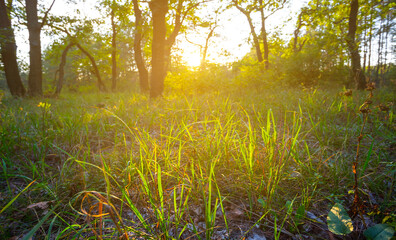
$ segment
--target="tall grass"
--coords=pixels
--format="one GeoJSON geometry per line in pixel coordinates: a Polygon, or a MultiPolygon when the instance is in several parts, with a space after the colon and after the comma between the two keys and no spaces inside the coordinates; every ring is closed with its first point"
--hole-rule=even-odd
{"type": "MultiPolygon", "coordinates": [[[[12,213],[33,203],[52,201],[58,205],[50,210],[56,217],[50,218],[38,209],[22,213],[38,222],[46,217],[34,234],[39,237],[49,232],[58,239],[85,238],[111,238],[184,239],[188,238],[209,239],[220,234],[227,236],[245,219],[243,238],[256,226],[263,229],[275,229],[273,233],[277,240],[287,230],[298,232],[302,221],[306,221],[305,214],[316,202],[345,200],[349,197],[343,195],[353,184],[350,166],[355,138],[361,120],[356,113],[361,96],[357,95],[353,99],[340,97],[334,92],[316,91],[297,92],[288,89],[263,93],[197,95],[150,100],[140,94],[130,95],[94,94],[81,97],[70,95],[58,100],[48,99],[46,108],[38,107],[40,100],[3,99],[0,119],[1,135],[1,191],[10,204],[2,206],[2,223],[24,220],[12,217],[12,213]],[[296,214],[292,210],[293,206],[299,206],[296,214]],[[242,210],[243,214],[235,214],[236,209],[242,210]],[[35,183],[25,187],[35,179],[35,183]]],[[[387,115],[376,114],[371,123],[371,137],[377,139],[377,143],[367,147],[366,158],[361,178],[369,180],[367,191],[393,199],[390,188],[380,185],[385,180],[393,184],[394,172],[386,170],[385,165],[391,163],[387,144],[394,143],[392,110],[387,115]],[[384,168],[378,176],[371,175],[376,168],[384,168]]],[[[28,232],[35,225],[0,229],[5,237],[28,232]]]]}

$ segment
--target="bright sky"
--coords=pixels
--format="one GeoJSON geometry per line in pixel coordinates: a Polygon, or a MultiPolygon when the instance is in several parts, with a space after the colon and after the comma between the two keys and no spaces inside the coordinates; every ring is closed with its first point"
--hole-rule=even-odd
{"type": "MultiPolygon", "coordinates": [[[[219,26],[215,32],[217,37],[213,37],[209,46],[207,60],[210,62],[224,63],[231,62],[242,58],[251,49],[251,45],[248,41],[250,34],[250,30],[245,16],[236,9],[232,8],[219,16],[219,26]]],[[[298,11],[306,1],[300,0],[291,0],[291,4],[284,9],[279,11],[267,19],[267,29],[270,34],[276,31],[276,27],[282,28],[282,33],[286,34],[284,39],[290,39],[290,34],[292,34],[295,22],[294,20],[286,24],[286,20],[291,17],[296,15],[298,11]]],[[[56,0],[51,13],[55,15],[75,15],[78,8],[79,16],[96,17],[98,13],[92,1],[78,1],[74,8],[70,3],[69,5],[64,1],[56,0]]],[[[201,58],[200,49],[197,45],[192,44],[187,41],[185,34],[179,34],[176,48],[183,49],[182,58],[189,66],[198,66],[201,58]]],[[[26,29],[21,32],[17,33],[16,37],[18,48],[18,55],[24,57],[28,63],[28,37],[26,29]]],[[[197,44],[204,45],[208,30],[199,34],[187,35],[188,40],[197,44]]],[[[44,49],[52,42],[51,38],[42,33],[42,48],[44,49]]],[[[256,19],[256,25],[259,26],[259,17],[257,14],[256,19]]],[[[47,0],[46,8],[50,5],[51,0],[47,0]]],[[[212,1],[213,4],[218,4],[217,1],[212,1]]],[[[206,14],[211,6],[206,9],[206,14]]]]}
{"type": "MultiPolygon", "coordinates": [[[[235,8],[231,8],[220,16],[219,28],[216,28],[215,32],[220,36],[216,37],[213,37],[209,46],[207,59],[209,62],[226,63],[235,61],[240,59],[248,53],[252,47],[252,44],[248,42],[250,35],[250,29],[245,16],[235,8]],[[224,50],[227,51],[228,55],[224,55],[224,50]]],[[[277,27],[281,28],[284,35],[283,37],[288,40],[293,32],[295,21],[290,21],[286,23],[289,18],[297,14],[306,1],[300,0],[290,0],[291,3],[268,18],[266,23],[267,30],[269,34],[273,33],[277,27]]],[[[184,49],[183,59],[191,66],[198,66],[200,63],[200,47],[184,40],[185,36],[179,36],[180,41],[179,48],[184,49]]],[[[206,36],[209,30],[197,35],[195,34],[188,38],[192,42],[204,45],[206,36]]],[[[259,15],[253,15],[255,22],[255,26],[260,27],[259,19],[259,15]]]]}

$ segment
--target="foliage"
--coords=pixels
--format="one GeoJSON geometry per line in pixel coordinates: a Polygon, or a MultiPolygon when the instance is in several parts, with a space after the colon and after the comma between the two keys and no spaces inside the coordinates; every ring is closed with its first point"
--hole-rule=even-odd
{"type": "Polygon", "coordinates": [[[367,229],[364,233],[364,235],[367,239],[372,240],[381,240],[379,239],[387,240],[391,239],[394,235],[395,231],[392,227],[386,224],[377,224],[367,229]]]}
{"type": "Polygon", "coordinates": [[[329,228],[329,230],[335,234],[340,235],[346,235],[352,232],[353,230],[352,220],[351,219],[348,215],[346,211],[341,204],[337,203],[332,207],[327,217],[327,224],[329,228]]]}
{"type": "Polygon", "coordinates": [[[284,81],[293,86],[303,85],[307,87],[322,85],[331,85],[336,84],[343,85],[348,82],[349,69],[346,67],[337,63],[337,59],[332,58],[321,49],[314,46],[308,46],[300,52],[291,55],[283,60],[279,63],[283,66],[282,70],[284,71],[284,81]]]}

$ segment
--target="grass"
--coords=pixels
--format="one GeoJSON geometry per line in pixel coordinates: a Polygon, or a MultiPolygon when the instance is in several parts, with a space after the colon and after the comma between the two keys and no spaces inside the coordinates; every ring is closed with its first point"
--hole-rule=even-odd
{"type": "MultiPolygon", "coordinates": [[[[152,100],[138,93],[65,95],[60,99],[20,99],[4,98],[0,107],[0,190],[1,196],[0,235],[3,240],[16,236],[35,236],[39,239],[108,239],[116,238],[169,239],[240,239],[261,230],[268,238],[285,239],[295,236],[309,235],[317,239],[329,238],[325,224],[320,223],[335,202],[341,203],[348,208],[353,203],[353,182],[352,163],[356,154],[357,139],[363,120],[358,111],[365,98],[365,92],[355,92],[352,97],[340,96],[337,90],[313,90],[277,89],[260,92],[241,89],[225,93],[217,91],[199,95],[173,96],[152,100]]],[[[359,177],[361,196],[365,202],[366,217],[372,222],[385,222],[395,225],[395,209],[394,182],[395,175],[394,152],[396,141],[394,110],[392,105],[387,113],[374,107],[366,124],[360,147],[359,177]]],[[[394,102],[394,96],[386,91],[376,90],[373,104],[394,102]]]]}

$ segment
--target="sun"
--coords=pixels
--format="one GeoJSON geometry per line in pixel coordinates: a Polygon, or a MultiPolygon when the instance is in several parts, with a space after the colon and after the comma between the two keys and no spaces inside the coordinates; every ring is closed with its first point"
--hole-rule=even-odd
{"type": "Polygon", "coordinates": [[[199,51],[199,50],[193,48],[195,47],[188,46],[188,47],[183,49],[182,57],[183,61],[184,62],[185,62],[187,66],[194,68],[199,66],[200,64],[201,66],[201,57],[199,51]]]}
{"type": "Polygon", "coordinates": [[[199,54],[195,54],[195,53],[193,54],[183,55],[183,59],[189,67],[195,67],[193,68],[200,66],[201,62],[199,54]]]}
{"type": "Polygon", "coordinates": [[[194,68],[200,66],[201,62],[201,58],[200,49],[198,46],[194,46],[193,44],[182,42],[179,46],[180,49],[182,49],[181,54],[182,61],[189,67],[194,68]]]}

